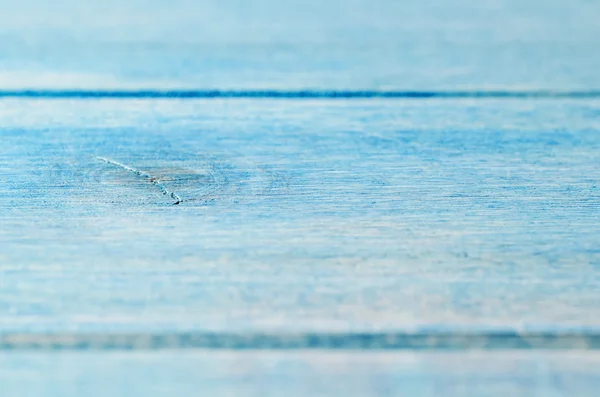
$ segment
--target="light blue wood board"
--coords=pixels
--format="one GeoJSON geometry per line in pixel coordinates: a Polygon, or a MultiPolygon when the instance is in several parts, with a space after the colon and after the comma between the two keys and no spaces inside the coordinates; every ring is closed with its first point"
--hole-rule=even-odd
{"type": "MultiPolygon", "coordinates": [[[[600,231],[600,100],[588,99],[268,100],[40,100],[33,97],[0,101],[0,396],[129,395],[217,394],[254,395],[440,395],[593,395],[600,381],[595,347],[599,333],[600,231]],[[333,352],[327,335],[349,340],[334,348],[349,349],[356,334],[390,345],[389,335],[455,335],[445,342],[473,348],[528,346],[542,350],[458,352],[426,352],[409,343],[392,352],[333,352]],[[150,350],[159,347],[185,347],[186,337],[211,337],[225,345],[231,334],[263,338],[254,351],[150,350]],[[307,339],[316,351],[275,351],[291,333],[307,339]],[[96,337],[106,342],[94,351],[56,352],[73,340],[87,350],[96,337]],[[126,352],[106,352],[101,349],[119,347],[120,333],[130,334],[126,352]],[[168,338],[162,346],[144,345],[146,338],[168,338]],[[581,349],[573,352],[543,350],[568,345],[581,349]],[[549,337],[534,344],[536,332],[549,337]],[[575,331],[575,340],[561,336],[575,331]]],[[[490,91],[592,91],[600,89],[600,3],[594,1],[400,2],[387,1],[263,2],[222,1],[206,2],[10,2],[0,1],[0,90],[50,89],[127,90],[146,89],[301,90],[490,91]]]]}
{"type": "Polygon", "coordinates": [[[73,0],[46,2],[35,0],[12,1],[2,0],[0,6],[0,86],[15,88],[209,88],[224,89],[265,88],[288,89],[403,89],[424,90],[457,89],[583,89],[600,89],[600,5],[597,1],[579,0],[522,1],[518,0],[474,1],[313,0],[265,1],[224,0],[201,1],[120,1],[84,2],[73,0]]]}
{"type": "Polygon", "coordinates": [[[15,332],[124,330],[129,331],[201,330],[374,331],[411,330],[422,326],[440,329],[598,327],[599,250],[600,101],[556,100],[440,100],[372,101],[175,100],[117,101],[3,100],[0,187],[2,234],[2,330],[15,332]],[[168,189],[184,201],[178,205],[160,189],[168,189]]]}
{"type": "Polygon", "coordinates": [[[439,396],[463,397],[496,396],[573,396],[593,396],[600,384],[597,372],[600,361],[598,352],[526,352],[520,351],[456,353],[441,352],[419,353],[414,352],[382,353],[312,351],[308,352],[236,352],[163,351],[159,352],[109,352],[105,353],[79,352],[52,354],[13,352],[0,355],[0,381],[3,397],[47,396],[51,390],[60,397],[77,397],[83,395],[92,397],[141,395],[166,397],[175,395],[196,396],[209,395],[230,396],[439,396]]]}

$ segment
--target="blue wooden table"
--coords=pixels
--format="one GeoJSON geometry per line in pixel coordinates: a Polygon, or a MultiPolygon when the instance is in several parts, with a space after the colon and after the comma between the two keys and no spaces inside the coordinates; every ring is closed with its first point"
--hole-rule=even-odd
{"type": "Polygon", "coordinates": [[[593,396],[600,383],[600,23],[600,3],[592,1],[403,2],[387,1],[173,1],[83,3],[67,0],[51,3],[32,1],[0,3],[0,396],[252,395],[593,396]]]}

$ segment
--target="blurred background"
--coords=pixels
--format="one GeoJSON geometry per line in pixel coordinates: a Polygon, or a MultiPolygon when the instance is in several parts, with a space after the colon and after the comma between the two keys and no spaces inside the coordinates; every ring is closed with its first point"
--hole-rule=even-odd
{"type": "Polygon", "coordinates": [[[388,0],[254,0],[178,0],[168,1],[108,0],[100,2],[69,0],[0,0],[0,89],[45,88],[63,89],[70,88],[108,89],[112,88],[279,89],[415,89],[419,90],[484,89],[600,89],[600,2],[587,0],[493,0],[489,1],[461,0],[454,1],[388,0]]]}

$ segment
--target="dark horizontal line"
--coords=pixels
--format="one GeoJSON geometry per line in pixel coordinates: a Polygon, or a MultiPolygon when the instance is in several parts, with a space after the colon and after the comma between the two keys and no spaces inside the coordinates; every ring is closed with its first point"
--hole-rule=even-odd
{"type": "Polygon", "coordinates": [[[0,334],[0,351],[15,350],[148,350],[173,349],[226,349],[245,350],[250,349],[267,350],[300,349],[357,350],[461,350],[474,349],[483,350],[506,349],[565,349],[596,350],[600,349],[600,333],[519,333],[515,332],[469,333],[324,333],[278,334],[259,333],[251,334],[189,332],[191,333],[136,334],[0,334]]]}
{"type": "Polygon", "coordinates": [[[467,91],[395,91],[373,90],[205,90],[199,89],[193,90],[157,90],[153,89],[135,90],[73,90],[30,89],[26,90],[0,90],[0,98],[19,98],[78,99],[97,99],[101,98],[128,99],[161,98],[159,99],[230,98],[299,99],[359,99],[363,98],[414,99],[439,98],[460,99],[458,98],[523,99],[567,98],[580,99],[600,98],[600,90],[570,91],[537,90],[525,91],[514,91],[510,90],[498,91],[477,90],[467,91]]]}

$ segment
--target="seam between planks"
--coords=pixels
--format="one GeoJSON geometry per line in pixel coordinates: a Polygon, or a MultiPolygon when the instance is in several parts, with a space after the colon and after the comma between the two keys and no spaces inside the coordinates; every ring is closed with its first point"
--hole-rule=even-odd
{"type": "Polygon", "coordinates": [[[142,99],[146,98],[173,99],[216,99],[223,98],[289,99],[412,99],[519,99],[600,99],[600,89],[580,90],[435,90],[431,91],[421,90],[276,90],[209,90],[199,89],[177,90],[144,89],[132,90],[95,90],[91,89],[65,90],[39,89],[28,89],[26,90],[0,90],[0,98],[61,99],[99,99],[103,98],[122,99],[142,99]]]}

